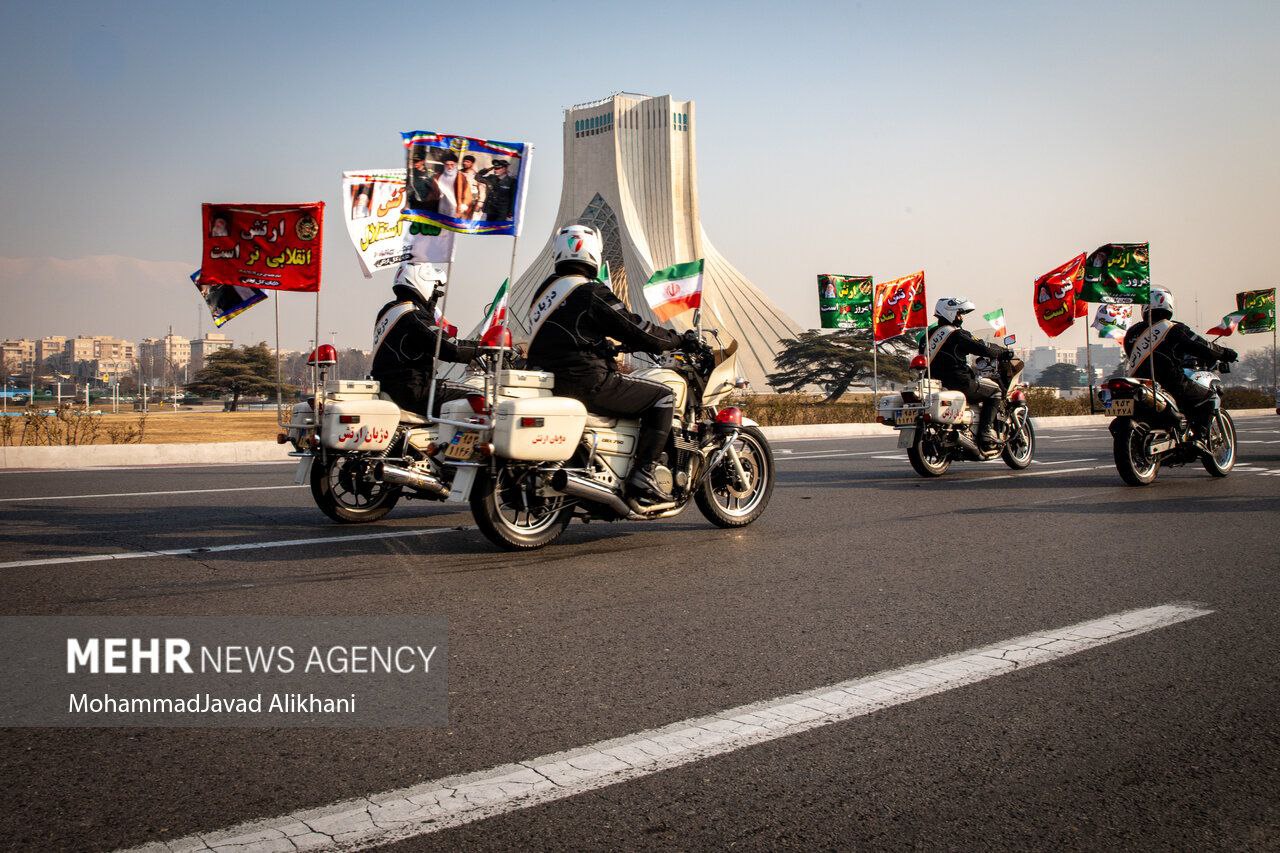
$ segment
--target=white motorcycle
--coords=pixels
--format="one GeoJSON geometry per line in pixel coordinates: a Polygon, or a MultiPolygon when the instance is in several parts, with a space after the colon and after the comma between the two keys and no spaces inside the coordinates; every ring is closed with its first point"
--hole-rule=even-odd
{"type": "Polygon", "coordinates": [[[962,392],[944,390],[939,380],[926,378],[926,356],[917,354],[909,365],[917,373],[918,379],[898,393],[887,394],[879,398],[876,421],[899,430],[898,448],[906,448],[911,467],[923,477],[943,476],[954,460],[987,461],[1000,458],[1013,470],[1023,470],[1031,464],[1035,448],[1035,437],[1022,378],[1024,364],[1020,359],[1000,360],[981,358],[974,360],[977,373],[998,383],[1003,393],[993,424],[998,440],[996,446],[985,448],[980,446],[976,432],[976,416],[962,392]]]}

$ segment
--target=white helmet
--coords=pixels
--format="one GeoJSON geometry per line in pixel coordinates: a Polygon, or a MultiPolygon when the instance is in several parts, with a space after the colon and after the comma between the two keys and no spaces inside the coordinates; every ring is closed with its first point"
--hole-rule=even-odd
{"type": "Polygon", "coordinates": [[[561,264],[573,262],[590,267],[590,275],[594,276],[598,271],[602,262],[603,246],[599,233],[593,227],[577,224],[570,224],[560,229],[555,238],[553,248],[553,259],[558,271],[561,264]]]}
{"type": "Polygon", "coordinates": [[[444,293],[444,282],[440,281],[440,270],[431,264],[416,264],[407,262],[402,264],[397,271],[392,288],[396,298],[414,302],[423,306],[431,306],[444,293]]]}
{"type": "Polygon", "coordinates": [[[1148,308],[1151,313],[1159,311],[1167,312],[1168,319],[1172,319],[1174,314],[1175,306],[1173,294],[1167,289],[1163,287],[1153,286],[1150,289],[1148,308]]]}
{"type": "Polygon", "coordinates": [[[935,306],[935,315],[951,323],[958,323],[962,315],[976,310],[975,304],[962,297],[945,297],[938,300],[935,306]]]}

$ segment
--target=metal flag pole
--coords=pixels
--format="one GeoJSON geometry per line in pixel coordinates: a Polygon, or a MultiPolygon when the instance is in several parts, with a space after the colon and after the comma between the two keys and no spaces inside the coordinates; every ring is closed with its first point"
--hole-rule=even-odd
{"type": "Polygon", "coordinates": [[[875,338],[875,331],[873,326],[870,333],[871,343],[871,348],[873,359],[873,413],[878,413],[878,368],[877,345],[875,338]]]}
{"type": "Polygon", "coordinates": [[[276,389],[277,403],[277,423],[279,427],[284,428],[285,424],[283,416],[282,389],[282,371],[279,344],[279,291],[275,291],[273,300],[275,316],[275,356],[277,385],[276,389]]]}
{"type": "Polygon", "coordinates": [[[1091,349],[1088,336],[1089,326],[1088,314],[1086,313],[1083,326],[1085,345],[1090,414],[1095,414],[1094,397],[1094,374],[1091,359],[1091,349]]]}
{"type": "Polygon", "coordinates": [[[433,357],[432,370],[429,380],[429,390],[427,411],[424,416],[429,424],[439,422],[434,413],[437,381],[436,374],[438,367],[444,333],[445,312],[449,288],[452,280],[452,271],[456,249],[456,236],[450,247],[450,256],[446,266],[446,270],[438,312],[440,318],[436,325],[436,339],[433,357]]]}

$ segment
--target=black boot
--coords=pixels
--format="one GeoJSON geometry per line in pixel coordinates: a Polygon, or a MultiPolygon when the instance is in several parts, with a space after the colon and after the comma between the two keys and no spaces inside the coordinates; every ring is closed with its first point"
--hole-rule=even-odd
{"type": "Polygon", "coordinates": [[[674,500],[673,496],[667,492],[658,481],[656,473],[657,463],[652,462],[644,466],[637,466],[633,471],[628,479],[628,485],[643,495],[650,497],[659,502],[669,502],[674,500]]]}
{"type": "Polygon", "coordinates": [[[1000,443],[998,437],[993,427],[998,400],[987,400],[982,405],[980,413],[978,428],[978,435],[980,446],[984,449],[993,448],[1000,443]]]}

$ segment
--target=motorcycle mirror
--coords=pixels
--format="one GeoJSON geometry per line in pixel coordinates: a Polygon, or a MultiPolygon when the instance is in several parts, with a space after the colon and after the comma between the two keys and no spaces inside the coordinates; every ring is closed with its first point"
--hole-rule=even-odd
{"type": "Polygon", "coordinates": [[[1013,346],[1016,342],[1016,335],[1011,334],[1004,337],[1003,344],[1006,346],[1013,346]]]}

